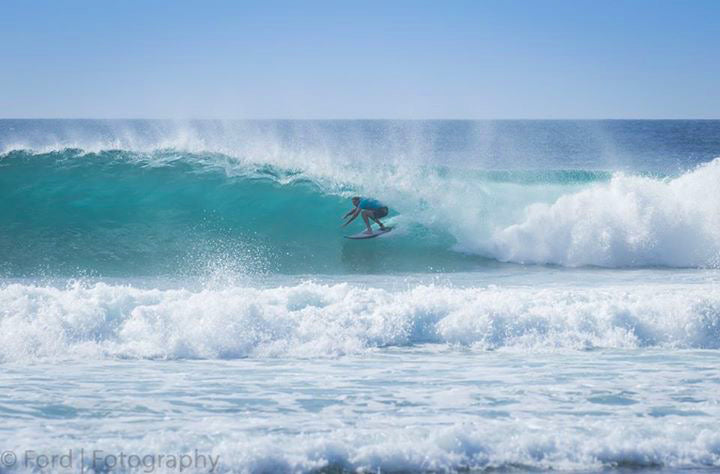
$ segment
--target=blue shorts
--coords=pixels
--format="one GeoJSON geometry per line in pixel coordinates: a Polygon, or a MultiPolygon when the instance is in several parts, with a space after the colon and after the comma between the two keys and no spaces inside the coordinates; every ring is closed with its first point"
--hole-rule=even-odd
{"type": "Polygon", "coordinates": [[[384,217],[388,215],[389,209],[386,207],[380,207],[382,208],[374,209],[367,209],[373,212],[373,216],[376,218],[380,218],[384,217]]]}

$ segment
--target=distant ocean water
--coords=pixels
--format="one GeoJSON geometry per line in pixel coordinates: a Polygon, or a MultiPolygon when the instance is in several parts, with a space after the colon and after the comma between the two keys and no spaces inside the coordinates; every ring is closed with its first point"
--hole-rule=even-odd
{"type": "Polygon", "coordinates": [[[151,460],[153,472],[176,472],[168,456],[191,456],[193,463],[182,471],[208,471],[197,456],[217,458],[216,472],[435,472],[503,470],[720,470],[720,165],[720,121],[184,121],[0,120],[0,386],[5,397],[0,400],[0,448],[17,456],[12,465],[0,455],[0,472],[97,470],[131,472],[148,468],[112,462],[121,453],[151,460]],[[388,204],[393,233],[362,243],[342,238],[362,227],[339,228],[352,195],[372,196],[388,204]],[[43,465],[45,455],[65,455],[72,467],[43,465]]]}

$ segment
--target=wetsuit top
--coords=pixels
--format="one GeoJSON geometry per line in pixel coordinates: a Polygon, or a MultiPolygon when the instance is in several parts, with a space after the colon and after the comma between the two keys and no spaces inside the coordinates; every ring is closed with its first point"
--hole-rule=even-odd
{"type": "Polygon", "coordinates": [[[368,198],[362,198],[359,203],[359,208],[367,210],[375,210],[379,209],[387,207],[379,201],[374,199],[368,198]]]}

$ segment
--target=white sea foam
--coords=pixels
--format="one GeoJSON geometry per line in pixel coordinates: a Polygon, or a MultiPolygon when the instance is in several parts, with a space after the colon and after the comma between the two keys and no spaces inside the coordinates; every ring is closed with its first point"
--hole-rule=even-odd
{"type": "MultiPolygon", "coordinates": [[[[643,420],[592,420],[574,417],[570,423],[538,417],[524,417],[513,420],[486,419],[456,423],[437,427],[418,425],[401,417],[388,417],[383,426],[331,428],[319,433],[300,433],[293,435],[247,433],[249,422],[233,421],[229,418],[208,417],[199,422],[187,421],[181,430],[158,430],[150,434],[122,439],[114,431],[101,440],[86,440],[83,446],[87,454],[85,468],[92,466],[90,453],[97,452],[101,461],[107,454],[159,455],[202,454],[219,461],[217,472],[251,473],[256,472],[312,472],[329,467],[354,472],[451,472],[494,469],[567,470],[599,470],[611,468],[720,468],[720,435],[707,420],[699,427],[697,421],[674,419],[672,423],[662,423],[654,418],[643,420]]],[[[64,454],[83,441],[47,440],[48,434],[35,432],[31,427],[19,428],[8,447],[24,454],[31,446],[35,452],[64,454]]],[[[207,468],[194,469],[191,465],[186,472],[208,472],[207,468]]],[[[118,472],[136,472],[129,469],[118,469],[118,472]]],[[[28,469],[19,472],[32,472],[32,463],[28,469]]]]}
{"type": "Polygon", "coordinates": [[[505,261],[551,263],[573,266],[596,265],[612,267],[658,265],[678,267],[717,267],[720,261],[720,161],[719,159],[675,179],[662,180],[618,174],[609,183],[597,184],[576,193],[564,195],[551,204],[535,204],[528,207],[521,222],[497,230],[493,238],[495,256],[505,261]]]}
{"type": "Polygon", "coordinates": [[[246,287],[198,291],[145,289],[99,283],[87,286],[77,285],[67,288],[14,284],[0,288],[0,359],[5,361],[64,357],[183,358],[225,358],[291,356],[304,357],[333,356],[364,351],[378,347],[426,343],[457,344],[477,349],[536,350],[655,347],[696,348],[720,348],[720,290],[711,285],[650,285],[646,286],[563,289],[517,287],[455,288],[423,285],[400,291],[360,287],[347,284],[322,285],[308,282],[297,286],[259,289],[246,287]]]}
{"type": "Polygon", "coordinates": [[[630,428],[602,422],[584,422],[582,427],[546,426],[542,430],[543,420],[536,419],[519,426],[502,421],[469,422],[438,429],[417,426],[388,428],[382,432],[365,432],[361,430],[336,431],[330,436],[243,438],[226,441],[213,448],[212,452],[223,460],[226,467],[235,472],[307,472],[332,466],[360,472],[450,472],[504,468],[579,470],[618,468],[699,468],[720,467],[720,434],[709,427],[697,429],[690,423],[660,425],[656,423],[634,424],[630,428]]]}

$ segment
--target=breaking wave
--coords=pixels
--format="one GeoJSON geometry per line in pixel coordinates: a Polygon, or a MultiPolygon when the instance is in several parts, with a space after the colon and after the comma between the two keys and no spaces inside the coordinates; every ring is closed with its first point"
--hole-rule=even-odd
{"type": "Polygon", "coordinates": [[[46,152],[13,151],[0,156],[0,197],[7,211],[0,214],[0,251],[5,257],[0,265],[0,274],[7,276],[198,274],[210,260],[223,260],[251,272],[318,273],[433,271],[468,271],[494,261],[575,266],[633,267],[652,266],[685,267],[717,267],[720,256],[720,158],[674,178],[576,170],[512,171],[486,171],[394,164],[369,170],[358,164],[290,168],[220,154],[179,152],[169,149],[147,153],[113,150],[89,153],[78,149],[46,152]],[[349,207],[347,198],[354,194],[372,195],[389,203],[392,211],[388,221],[397,226],[397,231],[373,242],[345,242],[339,218],[349,207]]]}
{"type": "Polygon", "coordinates": [[[496,288],[458,288],[422,285],[399,291],[354,286],[346,283],[327,285],[309,282],[293,286],[272,288],[232,287],[224,289],[146,289],[100,283],[65,287],[10,284],[0,288],[0,361],[53,358],[148,358],[153,359],[275,357],[331,357],[391,346],[409,346],[428,343],[455,345],[480,350],[576,350],[649,347],[718,349],[720,345],[720,292],[711,285],[663,285],[566,289],[496,288]]]}

